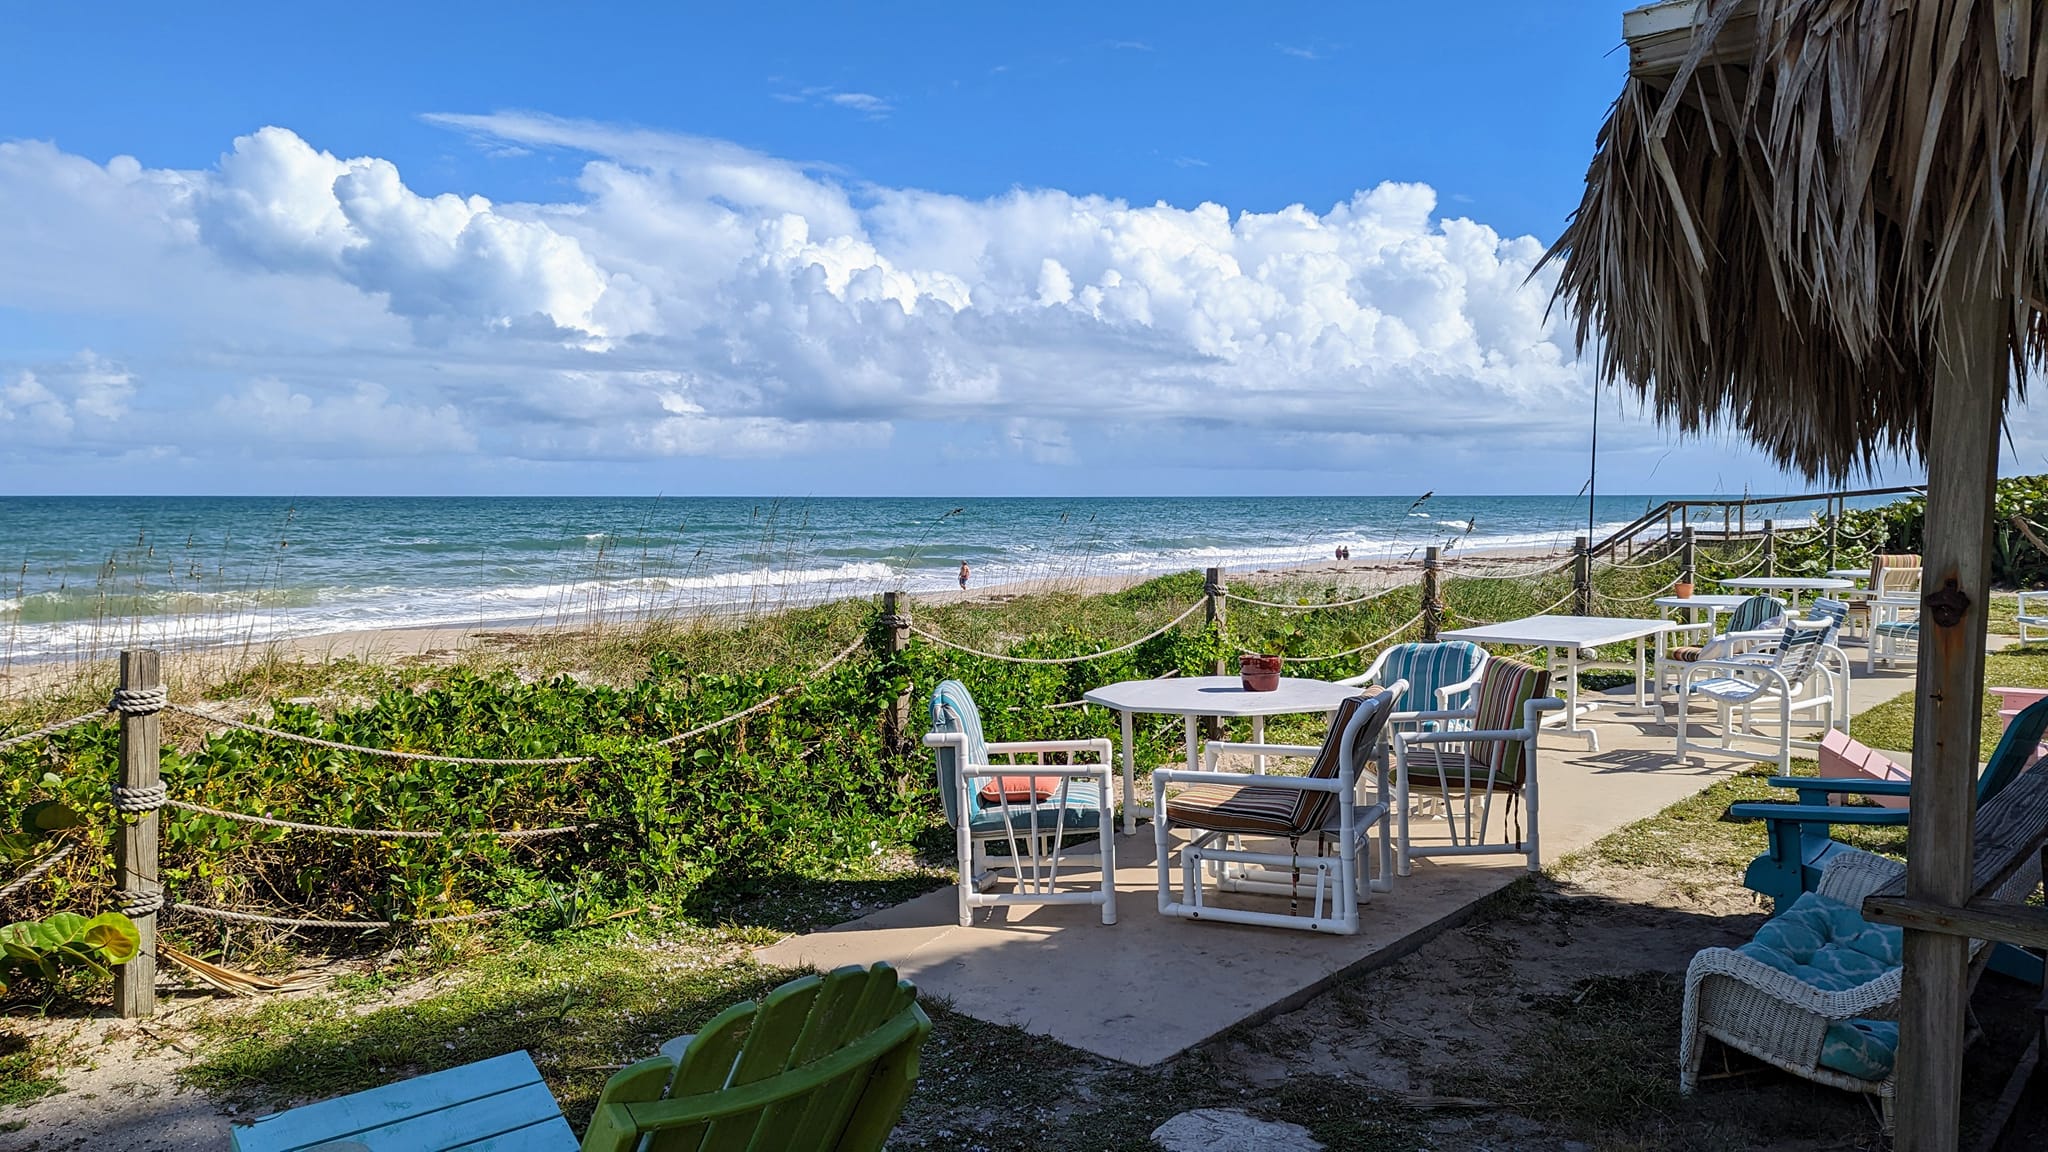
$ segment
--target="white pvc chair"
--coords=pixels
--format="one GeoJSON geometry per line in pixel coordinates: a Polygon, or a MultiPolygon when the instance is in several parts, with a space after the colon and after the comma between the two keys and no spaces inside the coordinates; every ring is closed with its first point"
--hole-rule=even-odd
{"type": "Polygon", "coordinates": [[[1548,695],[1549,672],[1510,658],[1492,658],[1473,693],[1474,707],[1456,712],[1422,713],[1418,720],[1445,725],[1446,730],[1397,733],[1394,739],[1396,766],[1395,802],[1399,844],[1397,875],[1410,876],[1415,856],[1525,854],[1530,872],[1540,869],[1537,744],[1543,713],[1565,708],[1565,701],[1548,695]],[[1416,846],[1411,831],[1411,801],[1420,795],[1438,798],[1451,844],[1416,846]],[[1486,843],[1496,798],[1505,806],[1503,842],[1494,846],[1486,843]],[[1518,799],[1526,810],[1527,834],[1522,833],[1512,811],[1518,799]]]}
{"type": "Polygon", "coordinates": [[[987,742],[983,737],[978,709],[964,685],[949,679],[935,689],[931,703],[932,730],[923,741],[937,752],[939,787],[948,820],[955,830],[958,867],[959,923],[972,927],[974,908],[1006,905],[1099,904],[1104,925],[1116,923],[1113,833],[1113,744],[1106,739],[987,742]],[[1093,753],[1095,764],[1044,763],[1052,753],[1066,757],[1093,753]],[[1093,835],[1094,849],[1069,845],[1068,841],[1093,835]],[[987,847],[998,842],[1009,847],[1007,857],[989,854],[987,847]],[[992,891],[1008,871],[1012,891],[992,891]],[[1019,756],[1030,756],[1030,764],[1018,764],[1019,756]]]}
{"type": "Polygon", "coordinates": [[[1372,771],[1387,725],[1408,685],[1400,682],[1344,700],[1336,712],[1323,746],[1210,743],[1204,772],[1158,768],[1153,775],[1159,906],[1165,916],[1351,934],[1360,929],[1359,907],[1389,885],[1390,836],[1382,773],[1372,771]],[[1220,756],[1229,752],[1263,758],[1314,757],[1316,762],[1307,776],[1215,771],[1220,756]],[[1288,914],[1212,904],[1205,874],[1218,891],[1290,897],[1288,914]],[[1171,831],[1177,828],[1193,833],[1179,851],[1180,890],[1175,890],[1171,831]],[[1287,840],[1286,849],[1248,847],[1247,840],[1287,840]],[[1372,874],[1371,836],[1378,828],[1378,877],[1372,874]],[[1302,841],[1313,838],[1316,851],[1304,855],[1302,841]],[[1298,913],[1303,899],[1309,901],[1308,915],[1298,913]],[[1188,785],[1178,794],[1168,794],[1172,785],[1188,785]],[[1334,838],[1336,854],[1326,851],[1334,838]]]}
{"type": "Polygon", "coordinates": [[[1787,626],[1768,664],[1744,660],[1701,660],[1683,672],[1678,692],[1677,756],[1683,760],[1688,753],[1691,700],[1697,696],[1717,706],[1720,733],[1719,751],[1736,758],[1778,764],[1781,773],[1789,775],[1792,747],[1813,748],[1817,743],[1792,739],[1793,714],[1824,709],[1826,725],[1834,725],[1834,677],[1817,666],[1832,626],[1802,621],[1787,626]],[[1774,735],[1759,731],[1753,723],[1757,705],[1776,705],[1778,725],[1774,735]],[[1770,755],[1733,746],[1735,740],[1775,742],[1777,750],[1770,755]],[[1741,723],[1734,723],[1736,709],[1740,709],[1741,723]]]}
{"type": "Polygon", "coordinates": [[[2020,642],[2027,643],[2042,638],[2041,633],[2048,632],[2048,591],[2023,591],[2018,594],[2018,606],[2016,621],[2020,642]]]}

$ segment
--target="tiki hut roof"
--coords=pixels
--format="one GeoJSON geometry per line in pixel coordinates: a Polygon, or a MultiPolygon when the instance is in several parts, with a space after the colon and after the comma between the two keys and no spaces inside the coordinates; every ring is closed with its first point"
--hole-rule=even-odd
{"type": "Polygon", "coordinates": [[[1732,426],[1811,478],[1868,470],[1887,452],[1924,453],[1928,440],[1935,323],[1963,278],[1992,278],[2011,307],[2006,339],[2017,394],[2030,360],[2048,344],[2041,308],[2048,276],[2048,41],[2048,0],[1675,0],[1627,14],[1631,72],[1600,133],[1583,200],[1547,258],[1562,261],[1557,297],[1574,310],[1582,349],[1596,342],[1602,379],[1623,381],[1687,433],[1732,426]]]}

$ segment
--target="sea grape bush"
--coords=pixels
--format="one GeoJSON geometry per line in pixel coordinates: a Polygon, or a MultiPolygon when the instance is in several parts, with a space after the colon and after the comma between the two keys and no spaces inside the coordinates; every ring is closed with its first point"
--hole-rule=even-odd
{"type": "MultiPolygon", "coordinates": [[[[492,758],[590,757],[573,766],[488,766],[398,761],[230,730],[204,734],[184,720],[170,720],[161,772],[174,798],[211,807],[323,825],[464,832],[574,825],[575,832],[512,843],[487,835],[424,839],[346,837],[259,827],[169,808],[162,811],[163,874],[175,900],[334,919],[418,919],[526,904],[597,906],[690,895],[779,875],[818,875],[864,864],[876,851],[909,847],[940,821],[930,755],[917,744],[931,687],[952,676],[973,687],[991,739],[1117,737],[1117,717],[1099,708],[1067,707],[1091,687],[1116,680],[1205,673],[1239,651],[1283,647],[1291,659],[1337,652],[1379,639],[1416,615],[1420,594],[1411,586],[1358,606],[1298,613],[1232,603],[1225,633],[1195,618],[1124,653],[1067,665],[1033,665],[986,659],[919,640],[892,656],[877,611],[861,604],[798,611],[817,652],[756,671],[712,670],[660,652],[629,688],[448,670],[332,713],[284,700],[271,701],[266,724],[287,731],[370,747],[492,758]],[[719,730],[671,747],[658,741],[793,687],[787,700],[719,730]],[[882,721],[898,690],[908,685],[914,703],[906,747],[887,747],[882,721]],[[810,675],[817,662],[852,639],[866,627],[866,646],[824,675],[810,675]]],[[[1032,616],[997,605],[917,608],[923,627],[1015,656],[1060,657],[1095,652],[1170,620],[1202,594],[1202,576],[1189,572],[1032,616]]],[[[0,805],[60,799],[103,844],[118,819],[107,799],[117,771],[118,728],[107,721],[0,754],[0,805]]],[[[1543,609],[1571,586],[1564,575],[1536,580],[1447,580],[1444,591],[1455,619],[1498,619],[1543,609]]],[[[82,853],[48,878],[60,903],[104,899],[114,880],[105,853],[82,853]]],[[[1141,764],[1179,758],[1178,720],[1148,717],[1136,730],[1141,764]]],[[[1349,597],[1336,586],[1260,584],[1259,597],[1314,604],[1349,597]]],[[[1330,679],[1364,672],[1375,651],[1295,668],[1330,679]]]]}

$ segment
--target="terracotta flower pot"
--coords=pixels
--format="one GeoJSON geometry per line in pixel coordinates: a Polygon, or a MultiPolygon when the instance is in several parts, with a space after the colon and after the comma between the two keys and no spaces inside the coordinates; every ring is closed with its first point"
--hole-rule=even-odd
{"type": "Polygon", "coordinates": [[[1238,659],[1242,686],[1246,691],[1259,692],[1275,691],[1280,677],[1283,660],[1280,655],[1260,655],[1242,654],[1238,659]]]}
{"type": "Polygon", "coordinates": [[[1677,582],[1674,588],[1675,595],[1680,598],[1689,598],[1693,595],[1694,589],[1694,585],[1689,582],[1677,582]]]}

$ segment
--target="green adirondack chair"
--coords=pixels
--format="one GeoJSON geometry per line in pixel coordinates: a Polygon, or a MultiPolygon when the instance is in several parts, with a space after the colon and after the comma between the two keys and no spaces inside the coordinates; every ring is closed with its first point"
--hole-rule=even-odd
{"type": "Polygon", "coordinates": [[[525,1053],[516,1053],[281,1113],[233,1129],[236,1152],[343,1149],[353,1152],[443,1152],[454,1149],[522,1152],[765,1152],[877,1152],[884,1147],[918,1076],[918,1052],[931,1027],[912,987],[884,963],[868,968],[850,967],[785,983],[760,1001],[729,1007],[681,1046],[681,1057],[655,1056],[622,1069],[607,1081],[580,1146],[525,1053]]]}

